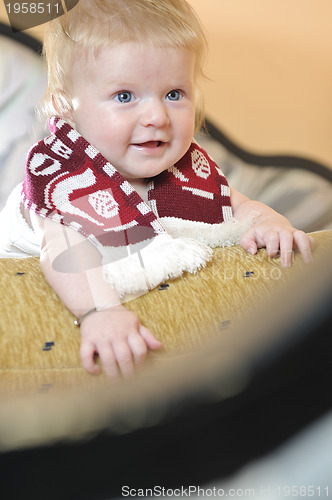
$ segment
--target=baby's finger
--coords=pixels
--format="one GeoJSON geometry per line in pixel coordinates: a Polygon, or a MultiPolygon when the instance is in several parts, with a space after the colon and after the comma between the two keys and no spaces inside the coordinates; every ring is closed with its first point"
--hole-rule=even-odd
{"type": "Polygon", "coordinates": [[[127,377],[133,374],[134,370],[134,364],[132,354],[128,344],[125,341],[119,340],[113,343],[113,350],[115,359],[120,370],[123,376],[127,377]]]}
{"type": "Polygon", "coordinates": [[[308,263],[312,262],[312,250],[314,246],[314,239],[310,236],[303,232],[304,231],[296,230],[293,235],[294,239],[294,243],[295,243],[302,256],[304,263],[308,263]]]}
{"type": "Polygon", "coordinates": [[[87,372],[93,374],[99,374],[100,372],[100,368],[97,363],[96,361],[95,354],[95,346],[92,342],[83,340],[82,341],[80,349],[80,354],[82,365],[87,372]]]}
{"type": "Polygon", "coordinates": [[[293,235],[291,232],[287,231],[281,231],[280,236],[280,259],[282,267],[290,267],[292,263],[293,251],[293,235]]]}
{"type": "Polygon", "coordinates": [[[116,358],[111,345],[106,343],[101,346],[99,344],[99,356],[105,372],[109,379],[115,379],[119,378],[119,374],[117,364],[116,358]]]}
{"type": "Polygon", "coordinates": [[[242,236],[240,240],[240,245],[249,253],[253,255],[257,253],[257,245],[256,240],[255,233],[254,229],[249,229],[249,230],[245,232],[242,236]]]}
{"type": "Polygon", "coordinates": [[[265,242],[267,254],[269,257],[273,257],[277,255],[279,251],[280,243],[280,237],[278,232],[276,231],[268,231],[265,236],[265,242]]]}
{"type": "Polygon", "coordinates": [[[142,325],[141,325],[139,330],[140,334],[144,340],[150,350],[157,350],[161,348],[162,347],[162,343],[153,335],[149,329],[142,325]]]}
{"type": "Polygon", "coordinates": [[[142,366],[147,355],[148,350],[147,345],[143,338],[138,334],[137,333],[128,336],[128,343],[130,347],[134,361],[135,364],[138,368],[142,366]]]}

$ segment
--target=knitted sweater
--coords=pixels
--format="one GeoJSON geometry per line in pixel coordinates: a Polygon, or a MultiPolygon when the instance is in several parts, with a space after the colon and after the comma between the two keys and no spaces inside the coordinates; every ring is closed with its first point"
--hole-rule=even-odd
{"type": "Polygon", "coordinates": [[[29,152],[22,192],[22,201],[27,209],[79,232],[98,248],[103,257],[103,267],[106,278],[122,296],[148,290],[169,278],[180,276],[184,271],[195,272],[211,258],[211,247],[236,244],[248,225],[247,220],[244,225],[233,219],[232,214],[229,186],[222,172],[215,163],[199,145],[193,142],[184,156],[177,163],[148,182],[148,201],[144,202],[129,182],[100,153],[66,122],[58,118],[51,118],[50,123],[50,136],[34,145],[29,152]]]}

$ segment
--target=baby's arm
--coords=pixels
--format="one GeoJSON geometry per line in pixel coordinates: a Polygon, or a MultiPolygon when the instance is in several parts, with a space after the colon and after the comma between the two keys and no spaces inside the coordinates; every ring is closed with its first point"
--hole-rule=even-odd
{"type": "Polygon", "coordinates": [[[233,189],[231,189],[231,200],[234,217],[239,220],[253,217],[253,226],[242,235],[240,242],[241,246],[251,254],[255,254],[258,248],[266,247],[268,256],[273,257],[280,251],[281,265],[288,268],[292,262],[292,254],[294,247],[299,250],[305,263],[312,262],[312,249],[314,245],[314,239],[302,231],[295,229],[288,220],[283,216],[264,204],[250,199],[233,189]]]}
{"type": "Polygon", "coordinates": [[[105,309],[91,313],[82,320],[80,328],[81,334],[81,341],[80,354],[83,367],[90,373],[100,373],[100,368],[96,361],[96,354],[98,354],[108,377],[116,377],[121,373],[125,376],[132,374],[134,370],[142,365],[149,349],[155,350],[160,348],[161,344],[146,327],[142,325],[136,315],[124,307],[112,287],[104,279],[100,255],[96,248],[91,244],[80,234],[48,219],[44,220],[37,216],[32,216],[32,226],[43,233],[44,237],[40,260],[41,268],[47,280],[69,310],[78,318],[97,307],[105,309]],[[67,249],[66,260],[55,265],[55,259],[67,249]]]}

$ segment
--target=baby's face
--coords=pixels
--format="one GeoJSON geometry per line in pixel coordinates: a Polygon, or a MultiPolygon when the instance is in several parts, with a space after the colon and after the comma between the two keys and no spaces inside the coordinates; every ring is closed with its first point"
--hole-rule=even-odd
{"type": "Polygon", "coordinates": [[[159,48],[147,44],[143,46],[133,42],[127,42],[102,49],[96,57],[90,54],[87,59],[82,57],[74,62],[71,91],[73,110],[69,120],[79,133],[100,151],[105,157],[127,180],[153,177],[170,167],[184,155],[191,143],[195,122],[195,55],[186,49],[178,48],[159,48]]]}

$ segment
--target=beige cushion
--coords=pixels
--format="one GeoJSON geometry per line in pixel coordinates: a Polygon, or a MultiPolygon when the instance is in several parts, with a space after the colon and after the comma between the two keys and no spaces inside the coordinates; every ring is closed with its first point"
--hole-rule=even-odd
{"type": "MultiPolygon", "coordinates": [[[[157,364],[163,363],[172,358],[184,355],[199,349],[207,343],[211,335],[223,335],[229,326],[246,315],[266,297],[274,293],[305,268],[300,255],[295,254],[292,268],[286,269],[281,268],[279,258],[268,258],[264,248],[255,256],[250,256],[240,246],[229,248],[219,248],[215,250],[213,260],[203,269],[195,275],[187,274],[125,304],[128,308],[137,313],[141,320],[163,342],[164,350],[150,354],[150,362],[157,364]]],[[[104,376],[90,376],[81,366],[79,355],[80,335],[79,329],[74,325],[74,318],[46,282],[40,270],[38,258],[22,259],[0,259],[0,331],[1,339],[0,362],[0,396],[16,396],[84,387],[95,387],[105,382],[104,376]]],[[[312,233],[316,242],[315,253],[316,259],[332,237],[332,230],[312,233]]]]}

